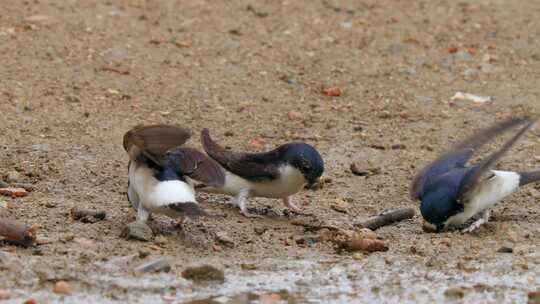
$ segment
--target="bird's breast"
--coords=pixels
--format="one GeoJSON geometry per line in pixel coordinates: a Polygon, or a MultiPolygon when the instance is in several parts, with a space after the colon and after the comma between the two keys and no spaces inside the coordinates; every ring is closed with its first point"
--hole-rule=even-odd
{"type": "Polygon", "coordinates": [[[251,181],[227,171],[225,177],[225,182],[223,187],[218,188],[206,187],[201,189],[201,191],[213,193],[219,193],[233,196],[237,195],[240,191],[248,190],[251,196],[273,198],[282,198],[296,193],[302,189],[306,182],[306,181],[301,172],[292,166],[287,165],[281,167],[279,177],[273,180],[259,181],[251,181]]]}
{"type": "Polygon", "coordinates": [[[471,196],[468,202],[464,202],[464,211],[448,219],[447,224],[451,224],[455,225],[462,224],[480,212],[493,207],[504,198],[513,193],[519,188],[520,176],[514,172],[492,170],[493,176],[481,182],[481,183],[471,196]]]}
{"type": "Polygon", "coordinates": [[[151,210],[157,208],[173,203],[192,202],[196,202],[194,189],[191,184],[178,180],[159,181],[154,177],[153,170],[145,166],[132,162],[129,169],[129,176],[130,184],[137,193],[144,207],[151,210]]]}
{"type": "Polygon", "coordinates": [[[514,172],[493,170],[491,171],[494,175],[490,178],[482,181],[478,188],[473,194],[468,205],[470,205],[479,211],[481,211],[490,208],[507,196],[516,191],[519,187],[520,175],[514,172]]]}
{"type": "Polygon", "coordinates": [[[300,191],[306,183],[306,180],[300,171],[292,166],[287,165],[281,167],[279,177],[273,180],[257,182],[253,183],[252,194],[256,196],[272,198],[280,198],[292,195],[300,191]]]}

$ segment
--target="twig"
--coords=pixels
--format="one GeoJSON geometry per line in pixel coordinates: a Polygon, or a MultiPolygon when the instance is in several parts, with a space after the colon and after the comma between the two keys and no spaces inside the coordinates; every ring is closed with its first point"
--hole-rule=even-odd
{"type": "Polygon", "coordinates": [[[36,234],[37,226],[33,225],[29,227],[22,223],[16,221],[3,218],[0,218],[0,235],[6,240],[13,243],[24,246],[29,246],[35,243],[36,239],[36,234]]]}
{"type": "Polygon", "coordinates": [[[399,209],[391,211],[386,212],[380,215],[372,217],[365,221],[354,224],[358,227],[358,226],[371,229],[371,230],[375,230],[381,227],[400,221],[414,217],[415,213],[414,209],[410,208],[402,208],[404,209],[399,209]]]}

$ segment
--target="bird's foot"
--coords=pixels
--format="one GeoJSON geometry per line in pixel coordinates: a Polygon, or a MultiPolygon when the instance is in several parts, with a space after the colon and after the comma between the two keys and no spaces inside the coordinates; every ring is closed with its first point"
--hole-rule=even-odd
{"type": "Polygon", "coordinates": [[[263,216],[256,214],[250,213],[247,209],[246,207],[245,209],[241,209],[241,214],[248,218],[263,218],[263,216]]]}
{"type": "Polygon", "coordinates": [[[461,231],[464,233],[470,233],[476,230],[481,226],[486,223],[487,223],[487,220],[483,217],[474,222],[469,226],[461,231]]]}
{"type": "Polygon", "coordinates": [[[303,209],[298,207],[291,201],[290,197],[285,197],[287,198],[283,198],[283,200],[285,204],[289,209],[292,212],[298,215],[311,216],[313,216],[313,213],[307,212],[303,209]]]}
{"type": "Polygon", "coordinates": [[[297,206],[293,207],[290,206],[288,207],[290,211],[298,215],[311,216],[315,215],[311,212],[308,212],[301,208],[295,207],[297,206]]]}

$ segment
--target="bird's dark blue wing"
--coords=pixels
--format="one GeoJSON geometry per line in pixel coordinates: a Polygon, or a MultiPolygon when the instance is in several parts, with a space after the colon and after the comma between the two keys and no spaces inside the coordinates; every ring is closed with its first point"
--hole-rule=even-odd
{"type": "Polygon", "coordinates": [[[171,149],[182,145],[190,138],[191,134],[189,130],[178,126],[170,125],[150,125],[146,126],[137,126],[125,133],[123,140],[123,145],[131,160],[135,160],[142,154],[152,161],[157,165],[162,166],[164,161],[165,161],[164,156],[167,151],[171,149]]]}
{"type": "Polygon", "coordinates": [[[458,195],[458,201],[465,203],[468,201],[469,194],[473,192],[476,187],[479,183],[479,181],[484,173],[492,168],[498,161],[519,139],[524,133],[530,129],[537,119],[532,120],[528,120],[528,123],[515,135],[509,140],[498,150],[494,152],[485,159],[480,162],[472,167],[470,172],[466,175],[462,181],[458,195]]]}
{"type": "Polygon", "coordinates": [[[495,137],[507,130],[528,120],[527,118],[511,118],[473,135],[455,146],[448,152],[444,154],[428,165],[416,175],[413,179],[410,192],[412,200],[421,199],[426,183],[438,176],[456,168],[460,168],[465,167],[466,163],[478,149],[495,137]]]}
{"type": "Polygon", "coordinates": [[[229,151],[225,149],[212,140],[207,129],[204,129],[201,134],[201,139],[203,147],[207,154],[227,170],[243,178],[254,181],[273,180],[279,176],[279,159],[280,153],[279,148],[268,152],[260,153],[241,153],[229,151]]]}

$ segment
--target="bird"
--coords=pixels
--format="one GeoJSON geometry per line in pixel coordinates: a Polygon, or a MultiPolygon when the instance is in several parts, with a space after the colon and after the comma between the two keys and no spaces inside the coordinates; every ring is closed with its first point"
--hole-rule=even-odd
{"type": "Polygon", "coordinates": [[[525,172],[501,171],[491,169],[501,158],[533,125],[538,120],[526,117],[521,118],[510,118],[481,131],[466,139],[429,164],[413,178],[410,192],[412,200],[421,200],[420,209],[424,222],[424,230],[440,232],[455,226],[463,225],[470,219],[478,215],[481,216],[461,231],[465,233],[474,231],[489,221],[490,211],[496,204],[523,186],[540,180],[540,170],[525,172]],[[469,160],[477,150],[497,136],[519,125],[524,125],[519,131],[500,148],[482,160],[467,166],[469,160]]]}
{"type": "Polygon", "coordinates": [[[209,214],[198,205],[192,180],[196,180],[217,187],[224,183],[224,174],[219,165],[203,153],[195,149],[181,146],[191,137],[190,131],[182,127],[170,125],[150,125],[146,126],[137,126],[125,133],[123,140],[123,145],[129,156],[128,173],[128,189],[127,193],[128,199],[137,212],[137,220],[146,222],[152,213],[164,214],[170,217],[184,219],[188,217],[209,216],[209,214]]]}
{"type": "Polygon", "coordinates": [[[197,190],[204,192],[224,194],[234,196],[232,203],[240,208],[241,213],[247,217],[261,217],[248,213],[247,198],[252,197],[279,198],[294,213],[304,215],[311,215],[295,205],[292,200],[291,196],[303,189],[306,185],[311,187],[317,184],[324,171],[324,162],[318,151],[311,145],[301,142],[292,142],[284,144],[270,151],[258,153],[232,152],[222,147],[211,139],[208,128],[201,131],[201,140],[204,151],[221,166],[225,176],[225,182],[218,187],[202,183],[196,186],[197,190]]]}

